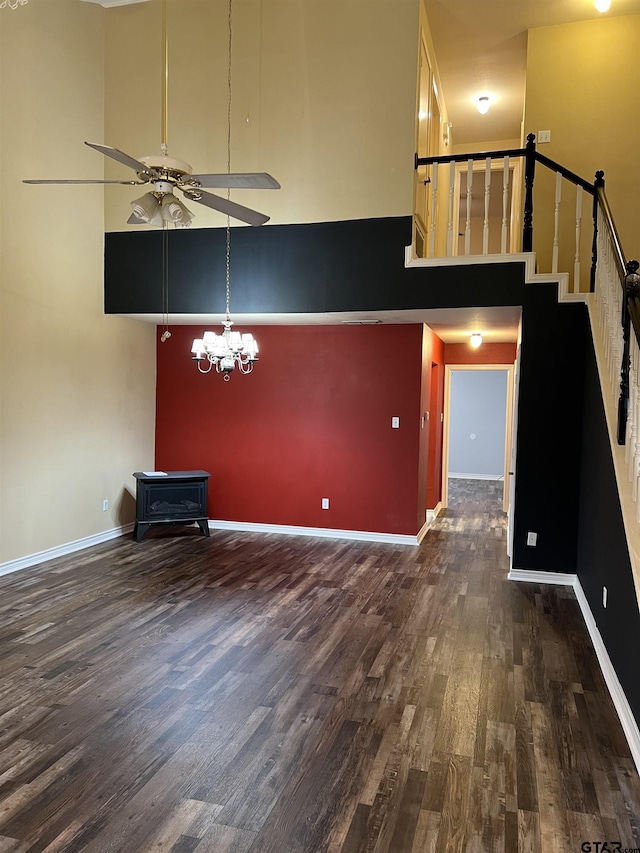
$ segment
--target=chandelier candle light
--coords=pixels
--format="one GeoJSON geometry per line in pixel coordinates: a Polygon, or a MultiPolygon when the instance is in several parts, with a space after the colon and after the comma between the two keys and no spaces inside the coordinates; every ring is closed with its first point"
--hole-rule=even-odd
{"type": "MultiPolygon", "coordinates": [[[[222,322],[223,330],[221,334],[206,330],[201,339],[194,339],[192,347],[193,359],[201,373],[209,373],[214,366],[217,373],[223,373],[225,382],[230,380],[230,374],[237,368],[242,375],[252,372],[254,363],[258,360],[258,344],[250,333],[240,333],[231,329],[233,324],[230,314],[230,218],[227,214],[225,266],[226,302],[225,318],[222,322]],[[205,369],[202,365],[205,360],[208,364],[205,369]]],[[[232,18],[232,0],[229,0],[228,13],[228,104],[227,127],[227,173],[231,172],[231,94],[232,18]]],[[[230,199],[230,188],[227,188],[227,199],[230,199]]]]}

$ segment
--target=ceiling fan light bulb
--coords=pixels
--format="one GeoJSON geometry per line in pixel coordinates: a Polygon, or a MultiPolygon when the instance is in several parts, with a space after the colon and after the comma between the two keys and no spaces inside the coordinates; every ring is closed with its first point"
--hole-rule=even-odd
{"type": "Polygon", "coordinates": [[[156,197],[153,193],[149,192],[143,196],[131,202],[131,208],[135,217],[143,222],[150,222],[152,218],[158,214],[159,210],[159,203],[156,197]]]}
{"type": "Polygon", "coordinates": [[[164,220],[175,223],[177,226],[188,227],[193,219],[193,215],[173,194],[169,192],[162,197],[161,206],[162,215],[164,220]]]}

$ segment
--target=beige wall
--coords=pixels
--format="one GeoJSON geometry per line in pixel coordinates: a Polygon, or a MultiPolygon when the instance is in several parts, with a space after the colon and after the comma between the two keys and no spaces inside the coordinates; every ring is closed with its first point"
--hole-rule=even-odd
{"type": "MultiPolygon", "coordinates": [[[[525,133],[551,130],[551,143],[539,145],[539,151],[592,182],[596,170],[604,169],[607,193],[627,257],[636,257],[639,252],[640,215],[637,199],[640,188],[640,171],[638,160],[640,121],[638,98],[640,91],[640,64],[636,61],[640,42],[640,15],[626,17],[603,17],[590,21],[536,29],[529,31],[525,117],[525,133]]],[[[541,178],[534,205],[551,206],[547,229],[534,213],[535,249],[546,259],[550,254],[553,235],[553,183],[541,178]]],[[[574,210],[566,208],[565,231],[572,238],[574,210]]],[[[589,200],[585,196],[585,227],[589,227],[589,200]]]]}
{"type": "MultiPolygon", "coordinates": [[[[232,171],[270,171],[282,184],[281,191],[236,191],[231,198],[270,214],[272,223],[312,222],[371,217],[410,215],[412,210],[419,0],[245,0],[234,4],[232,171]]],[[[169,154],[189,162],[197,172],[226,172],[227,2],[218,0],[168,0],[169,55],[169,154]]],[[[158,152],[161,139],[161,2],[151,2],[107,10],[105,142],[138,157],[158,152]]],[[[113,187],[106,192],[106,230],[125,230],[136,188],[113,187]]],[[[193,203],[194,227],[225,226],[223,216],[193,203]]],[[[126,177],[127,168],[108,163],[109,177],[126,177]]]]}
{"type": "Polygon", "coordinates": [[[133,489],[132,471],[153,465],[155,366],[154,326],[103,315],[103,190],[99,187],[26,187],[20,180],[27,177],[102,177],[102,164],[82,141],[103,139],[103,9],[72,0],[46,1],[0,12],[0,177],[2,189],[0,202],[0,563],[108,530],[133,519],[133,507],[126,490],[133,489]],[[110,511],[101,511],[104,498],[110,499],[110,511]]]}

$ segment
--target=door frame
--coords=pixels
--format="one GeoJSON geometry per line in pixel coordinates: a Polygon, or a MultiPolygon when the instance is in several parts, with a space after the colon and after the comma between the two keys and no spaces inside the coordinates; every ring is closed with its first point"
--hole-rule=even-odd
{"type": "Polygon", "coordinates": [[[509,475],[510,469],[512,436],[514,409],[514,364],[446,364],[445,369],[443,446],[442,477],[442,504],[445,509],[448,505],[449,451],[451,389],[451,376],[453,371],[494,371],[498,370],[507,372],[507,390],[506,403],[503,490],[503,511],[509,513],[509,504],[511,479],[509,475]]]}

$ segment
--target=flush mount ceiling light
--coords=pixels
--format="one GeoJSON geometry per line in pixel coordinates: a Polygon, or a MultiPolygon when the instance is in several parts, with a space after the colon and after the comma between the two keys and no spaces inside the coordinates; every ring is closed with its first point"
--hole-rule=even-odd
{"type": "Polygon", "coordinates": [[[595,0],[595,7],[598,12],[602,13],[607,12],[610,8],[611,4],[611,0],[595,0]]]}
{"type": "Polygon", "coordinates": [[[148,0],[84,0],[84,2],[92,2],[100,5],[105,8],[108,8],[118,6],[131,5],[137,3],[144,2],[148,2],[148,0]]]}
{"type": "Polygon", "coordinates": [[[470,337],[470,344],[472,348],[476,349],[481,346],[483,339],[481,333],[472,333],[470,337]]]}
{"type": "Polygon", "coordinates": [[[490,97],[486,95],[482,95],[477,97],[476,101],[476,105],[479,113],[483,115],[487,114],[489,110],[490,106],[490,97]]]}

